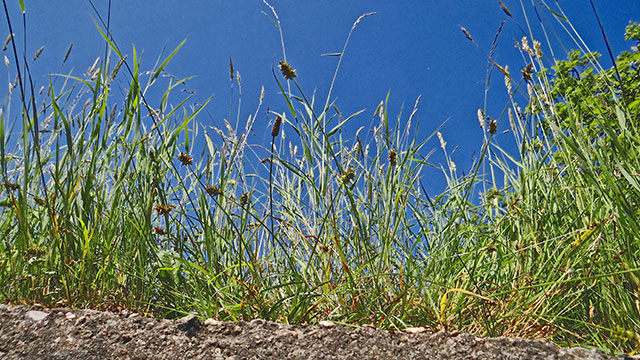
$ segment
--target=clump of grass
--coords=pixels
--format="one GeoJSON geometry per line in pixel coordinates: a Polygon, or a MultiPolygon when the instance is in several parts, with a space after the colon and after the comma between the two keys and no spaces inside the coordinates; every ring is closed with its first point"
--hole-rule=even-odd
{"type": "MultiPolygon", "coordinates": [[[[560,343],[596,346],[614,351],[638,351],[640,315],[638,186],[640,135],[633,123],[638,120],[637,50],[619,55],[615,69],[603,69],[592,52],[571,53],[567,61],[545,58],[540,42],[519,42],[525,64],[520,75],[492,62],[497,38],[488,54],[489,78],[495,68],[502,74],[510,98],[503,111],[485,108],[477,112],[485,141],[478,161],[466,176],[460,176],[438,127],[425,139],[418,138],[416,113],[420,97],[409,115],[393,123],[385,100],[372,113],[372,135],[344,138],[345,123],[366,115],[364,110],[345,117],[331,101],[331,90],[322,108],[297,85],[297,74],[285,57],[273,77],[283,100],[280,112],[272,112],[273,126],[256,121],[265,95],[242,129],[225,121],[225,127],[203,132],[194,120],[207,103],[188,109],[189,95],[176,95],[174,90],[185,82],[167,74],[164,68],[182,44],[142,76],[137,51],[125,58],[106,27],[100,29],[109,47],[84,78],[62,77],[62,84],[54,78],[41,96],[30,82],[20,94],[22,127],[17,133],[6,131],[8,110],[0,117],[0,163],[3,187],[0,191],[0,301],[108,309],[124,308],[171,318],[191,311],[224,320],[262,318],[293,323],[313,323],[323,319],[390,328],[413,326],[465,331],[492,336],[549,337],[560,343]],[[442,169],[449,187],[441,195],[429,197],[423,184],[430,154],[423,148],[436,135],[448,163],[442,169]],[[272,134],[270,150],[247,143],[246,135],[254,128],[272,134]],[[506,118],[519,150],[515,154],[505,150],[498,143],[506,118]],[[164,80],[169,83],[159,99],[147,99],[144,95],[164,80]],[[107,95],[117,89],[116,78],[127,83],[119,100],[107,95]]],[[[640,41],[637,25],[630,25],[627,37],[640,41]]],[[[354,22],[340,57],[344,56],[351,33],[366,15],[354,22]]],[[[555,13],[563,27],[571,24],[560,12],[555,13]]],[[[511,20],[512,12],[500,1],[501,7],[511,20]]],[[[232,88],[235,74],[230,60],[232,88]]],[[[279,31],[280,21],[271,7],[279,31]]]]}

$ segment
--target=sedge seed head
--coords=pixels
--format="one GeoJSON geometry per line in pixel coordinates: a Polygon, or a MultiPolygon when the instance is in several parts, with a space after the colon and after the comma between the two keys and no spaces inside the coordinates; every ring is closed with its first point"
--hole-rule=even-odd
{"type": "Polygon", "coordinates": [[[523,76],[523,79],[528,82],[532,80],[533,66],[532,62],[531,64],[530,62],[521,72],[523,76]]]}
{"type": "Polygon", "coordinates": [[[350,183],[355,177],[355,169],[351,168],[348,168],[341,176],[341,182],[346,185],[350,183]]]}
{"type": "Polygon", "coordinates": [[[20,185],[6,181],[3,183],[4,186],[8,193],[9,192],[15,191],[20,189],[20,185]]]}
{"type": "Polygon", "coordinates": [[[173,205],[159,205],[154,209],[157,211],[158,215],[166,215],[170,213],[176,207],[173,205]]]}
{"type": "Polygon", "coordinates": [[[495,134],[497,130],[497,123],[495,119],[491,119],[489,122],[489,128],[488,130],[491,135],[495,134]]]}
{"type": "Polygon", "coordinates": [[[279,134],[282,121],[282,120],[281,116],[277,116],[277,117],[272,127],[271,133],[272,137],[277,137],[279,134]]]}
{"type": "Polygon", "coordinates": [[[205,190],[210,196],[214,196],[223,195],[223,191],[221,189],[214,185],[207,185],[206,187],[205,185],[205,190]]]}
{"type": "Polygon", "coordinates": [[[279,68],[285,79],[290,80],[294,79],[297,75],[295,70],[291,67],[291,65],[284,61],[280,61],[279,64],[279,68]]]}
{"type": "Polygon", "coordinates": [[[182,152],[178,155],[178,158],[182,164],[186,166],[191,165],[192,165],[193,161],[193,158],[187,154],[186,154],[182,152]]]}
{"type": "Polygon", "coordinates": [[[397,165],[397,153],[394,149],[390,149],[392,150],[389,150],[388,157],[389,164],[394,167],[397,165]]]}
{"type": "Polygon", "coordinates": [[[38,196],[35,196],[34,199],[36,203],[40,206],[44,206],[46,205],[46,201],[42,198],[38,196]]]}

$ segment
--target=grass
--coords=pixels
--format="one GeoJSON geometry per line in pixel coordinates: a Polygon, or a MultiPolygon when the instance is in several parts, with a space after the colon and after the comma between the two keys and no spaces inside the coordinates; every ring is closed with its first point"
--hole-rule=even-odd
{"type": "MultiPolygon", "coordinates": [[[[640,351],[640,213],[640,148],[637,62],[638,50],[618,56],[615,69],[605,69],[585,46],[559,9],[553,16],[576,40],[577,49],[567,60],[546,57],[532,40],[520,43],[524,73],[511,75],[507,66],[492,66],[494,47],[488,52],[489,76],[503,76],[510,99],[503,111],[489,118],[487,108],[478,112],[485,138],[480,157],[466,176],[460,176],[447,152],[447,144],[436,129],[424,140],[414,131],[419,98],[412,112],[392,122],[385,101],[375,110],[370,138],[343,139],[344,122],[360,113],[344,116],[329,95],[324,106],[305,94],[285,56],[273,75],[287,112],[270,114],[274,125],[268,129],[255,122],[263,101],[246,123],[205,132],[195,120],[206,104],[188,109],[187,98],[174,94],[184,81],[169,77],[165,92],[153,90],[179,46],[143,77],[137,51],[125,58],[105,27],[100,28],[109,49],[84,77],[67,76],[51,80],[40,95],[12,39],[8,44],[16,63],[24,64],[10,95],[19,97],[20,109],[12,116],[7,104],[0,119],[0,166],[3,185],[0,194],[0,301],[114,310],[123,308],[164,317],[176,317],[191,311],[222,320],[262,318],[290,323],[315,323],[321,320],[395,328],[412,326],[465,331],[480,335],[549,338],[563,345],[581,345],[628,353],[640,351]],[[432,170],[425,144],[438,138],[447,160],[447,190],[433,198],[425,192],[423,178],[432,170]],[[505,150],[493,139],[499,122],[508,121],[517,146],[515,153],[505,150]],[[247,143],[246,135],[253,130],[272,134],[270,150],[247,143]],[[117,77],[129,84],[119,102],[108,96],[117,77]],[[8,125],[20,119],[18,130],[8,125]]],[[[629,37],[638,42],[640,28],[629,26],[629,37]]],[[[273,20],[280,32],[279,19],[272,8],[273,20]]]]}

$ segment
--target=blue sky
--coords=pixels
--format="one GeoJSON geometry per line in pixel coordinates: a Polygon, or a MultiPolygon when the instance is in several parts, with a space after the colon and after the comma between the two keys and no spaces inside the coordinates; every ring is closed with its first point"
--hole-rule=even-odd
{"type": "MultiPolygon", "coordinates": [[[[281,20],[288,60],[298,73],[298,81],[308,95],[316,90],[323,103],[337,62],[337,57],[327,57],[320,54],[339,52],[354,21],[362,14],[375,11],[376,15],[364,19],[353,32],[333,93],[337,105],[343,114],[350,114],[364,108],[368,109],[349,124],[353,132],[360,126],[369,126],[376,106],[390,92],[390,115],[395,118],[404,102],[406,119],[418,95],[423,95],[418,116],[420,124],[420,137],[424,138],[446,120],[441,131],[451,148],[460,146],[453,158],[461,171],[470,169],[473,153],[479,150],[483,138],[475,112],[483,106],[487,60],[484,54],[462,34],[459,26],[465,26],[483,51],[488,52],[498,27],[506,16],[496,0],[332,1],[271,1],[281,20]]],[[[167,71],[179,78],[197,76],[187,84],[197,95],[196,102],[213,96],[207,115],[199,116],[197,121],[222,126],[222,120],[229,117],[229,57],[233,58],[234,67],[242,76],[242,101],[241,118],[245,119],[255,111],[262,85],[266,91],[265,106],[278,113],[287,110],[271,74],[271,67],[283,58],[277,29],[263,12],[271,13],[261,0],[214,1],[210,0],[171,1],[167,0],[112,0],[111,31],[123,53],[132,55],[132,45],[144,53],[142,70],[151,69],[165,45],[169,51],[186,38],[187,42],[168,66],[167,71]]],[[[42,45],[46,45],[43,54],[31,67],[38,85],[46,85],[50,72],[82,74],[104,50],[104,43],[92,20],[98,18],[87,0],[66,0],[62,1],[26,1],[27,35],[27,54],[33,54],[42,45]],[[62,68],[60,62],[70,42],[74,44],[69,60],[62,68]]],[[[615,54],[629,47],[623,40],[624,29],[630,20],[640,21],[640,0],[594,0],[615,54]]],[[[509,64],[513,73],[526,65],[512,43],[524,35],[521,30],[526,24],[519,0],[503,0],[514,15],[506,24],[500,38],[495,60],[502,65],[509,64]]],[[[589,3],[585,0],[565,0],[561,4],[572,23],[592,50],[604,52],[604,43],[589,3]]],[[[503,80],[495,73],[486,109],[490,116],[497,116],[507,102],[503,80]]],[[[7,0],[14,27],[22,23],[17,0],[7,0]]],[[[530,0],[523,0],[535,33],[542,37],[530,0]]],[[[106,21],[108,0],[94,0],[97,9],[106,21]]],[[[563,29],[544,11],[544,20],[560,34],[563,29]]],[[[7,86],[0,86],[0,106],[5,106],[7,86]]],[[[556,56],[563,57],[565,53],[560,43],[554,39],[556,56]]],[[[9,32],[4,21],[0,35],[3,40],[9,32]]],[[[575,47],[567,38],[562,37],[566,50],[575,47]]],[[[16,73],[12,68],[4,83],[12,81],[16,73]]],[[[439,148],[437,140],[428,144],[426,150],[439,148]]],[[[431,160],[437,164],[442,163],[442,156],[437,154],[431,160]]],[[[254,142],[267,144],[268,138],[257,137],[254,142]]],[[[500,135],[508,145],[511,135],[500,135]]],[[[610,65],[604,57],[603,64],[610,65]]]]}

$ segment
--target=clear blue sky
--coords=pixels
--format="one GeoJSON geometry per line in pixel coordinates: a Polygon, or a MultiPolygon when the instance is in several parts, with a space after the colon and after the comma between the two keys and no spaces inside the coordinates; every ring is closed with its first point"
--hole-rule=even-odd
{"type": "MultiPolygon", "coordinates": [[[[483,106],[485,74],[488,60],[460,31],[460,26],[466,27],[478,44],[487,52],[501,21],[506,17],[496,0],[293,1],[271,0],[281,20],[288,60],[297,71],[299,82],[308,95],[317,90],[320,99],[324,100],[337,62],[337,57],[321,57],[323,53],[339,52],[354,21],[363,13],[377,11],[377,15],[365,18],[352,35],[334,91],[337,106],[346,115],[366,107],[366,112],[352,120],[351,129],[370,125],[372,114],[379,102],[391,91],[390,114],[394,118],[404,102],[406,118],[418,95],[423,95],[418,116],[423,139],[446,119],[447,123],[441,130],[450,147],[461,146],[453,158],[461,171],[469,170],[473,153],[480,148],[482,137],[476,115],[477,109],[483,106]]],[[[241,119],[245,119],[255,111],[262,84],[268,92],[264,106],[281,113],[287,110],[271,74],[271,67],[282,58],[279,36],[276,28],[262,12],[271,13],[261,0],[214,1],[210,0],[138,0],[134,1],[112,0],[111,30],[122,51],[132,57],[132,44],[144,52],[143,71],[151,68],[165,45],[171,50],[187,37],[187,42],[166,70],[179,78],[197,76],[187,84],[197,95],[199,101],[215,95],[207,108],[213,119],[206,115],[197,118],[202,122],[214,121],[219,127],[229,111],[229,57],[233,58],[235,68],[242,76],[243,105],[241,119]]],[[[86,0],[26,1],[28,37],[28,54],[32,54],[43,44],[46,49],[32,67],[38,87],[47,83],[47,72],[60,72],[81,75],[104,50],[104,42],[93,24],[94,12],[86,0]],[[60,69],[61,60],[70,42],[74,44],[69,61],[60,69]]],[[[615,54],[631,46],[621,38],[629,20],[640,21],[640,0],[594,0],[615,54]]],[[[515,16],[505,24],[495,60],[502,65],[509,64],[514,74],[525,65],[512,43],[524,35],[518,26],[526,27],[520,1],[503,0],[515,16]]],[[[604,43],[588,0],[567,0],[560,2],[572,22],[592,50],[604,52],[604,43]]],[[[496,117],[505,105],[506,97],[502,79],[496,72],[488,104],[488,114],[496,117]]],[[[21,19],[17,0],[7,0],[16,32],[21,35],[21,19]]],[[[535,30],[540,35],[530,1],[523,0],[535,30]]],[[[105,20],[108,0],[94,0],[105,20]]],[[[7,86],[0,86],[0,105],[5,107],[7,86]]],[[[548,13],[542,13],[558,32],[563,32],[548,13]]],[[[9,33],[4,20],[0,32],[2,40],[9,33]]],[[[254,142],[267,144],[268,139],[256,136],[254,142]]],[[[431,158],[437,164],[443,160],[439,154],[431,158]]],[[[564,56],[562,48],[556,47],[556,56],[564,56]]],[[[435,140],[426,149],[440,148],[435,140]]],[[[16,70],[12,71],[5,83],[13,80],[16,70]]],[[[14,106],[13,117],[18,117],[14,106]]]]}

